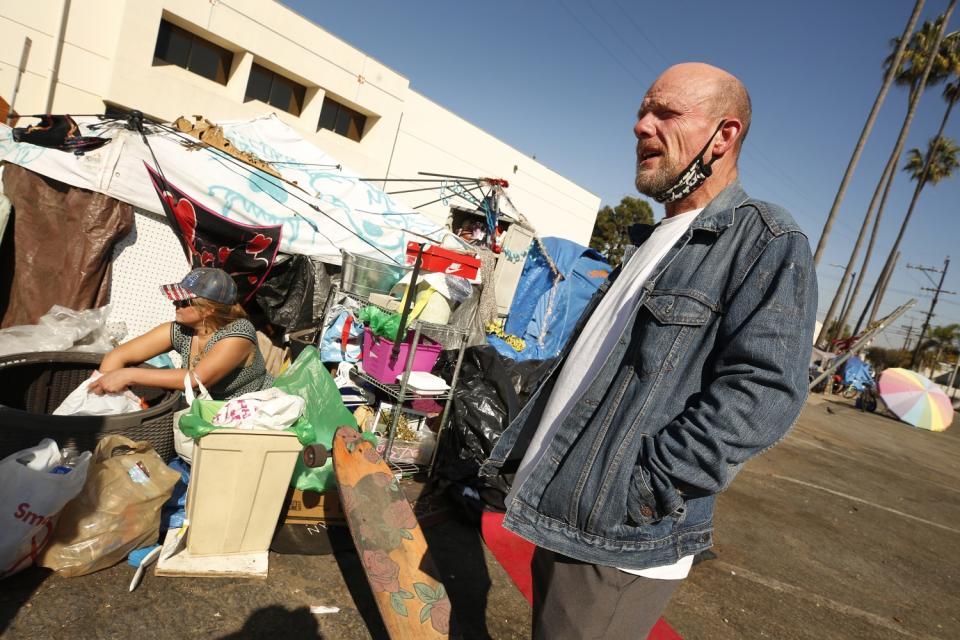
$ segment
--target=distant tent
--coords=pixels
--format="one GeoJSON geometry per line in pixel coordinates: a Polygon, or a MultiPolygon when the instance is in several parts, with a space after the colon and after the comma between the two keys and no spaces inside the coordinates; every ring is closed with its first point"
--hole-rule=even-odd
{"type": "Polygon", "coordinates": [[[843,374],[845,384],[873,384],[874,381],[870,367],[861,359],[856,356],[852,356],[844,363],[843,374]]]}

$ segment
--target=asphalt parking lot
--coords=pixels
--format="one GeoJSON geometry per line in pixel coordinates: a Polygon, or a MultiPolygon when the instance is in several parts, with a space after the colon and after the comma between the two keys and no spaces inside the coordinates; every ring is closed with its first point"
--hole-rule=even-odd
{"type": "Polygon", "coordinates": [[[775,638],[780,639],[867,638],[874,639],[930,638],[949,639],[960,638],[960,427],[937,433],[915,429],[883,414],[861,413],[845,401],[812,396],[793,431],[775,448],[747,465],[718,503],[715,559],[697,565],[670,605],[665,618],[687,639],[775,638]]]}

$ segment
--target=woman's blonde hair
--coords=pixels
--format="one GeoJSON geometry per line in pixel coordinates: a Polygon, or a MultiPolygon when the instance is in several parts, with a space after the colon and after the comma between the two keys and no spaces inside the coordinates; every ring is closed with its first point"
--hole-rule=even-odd
{"type": "Polygon", "coordinates": [[[215,331],[233,322],[238,319],[247,317],[246,312],[240,304],[225,304],[216,302],[205,298],[197,297],[192,300],[192,306],[202,310],[207,310],[211,312],[204,319],[212,325],[215,331]]]}

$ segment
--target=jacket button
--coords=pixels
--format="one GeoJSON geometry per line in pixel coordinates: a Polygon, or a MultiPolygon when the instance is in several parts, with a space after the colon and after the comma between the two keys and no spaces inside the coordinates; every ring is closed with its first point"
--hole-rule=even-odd
{"type": "Polygon", "coordinates": [[[643,505],[640,509],[640,512],[642,516],[646,517],[650,517],[653,515],[653,511],[651,507],[647,505],[643,505]]]}

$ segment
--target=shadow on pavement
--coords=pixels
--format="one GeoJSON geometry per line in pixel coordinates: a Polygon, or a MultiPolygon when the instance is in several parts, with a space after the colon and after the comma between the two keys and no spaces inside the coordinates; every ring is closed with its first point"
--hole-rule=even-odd
{"type": "Polygon", "coordinates": [[[448,512],[447,520],[424,528],[424,534],[436,567],[440,573],[450,599],[456,626],[451,632],[451,637],[461,637],[467,640],[478,640],[491,638],[486,621],[488,596],[491,584],[484,557],[483,544],[477,527],[457,520],[453,512],[448,512]]]}
{"type": "Polygon", "coordinates": [[[315,617],[310,611],[308,607],[300,607],[296,609],[289,610],[282,606],[277,605],[256,610],[246,621],[240,631],[221,637],[220,640],[246,640],[251,639],[273,637],[282,629],[284,638],[310,640],[323,638],[318,629],[318,624],[315,617]]]}
{"type": "Polygon", "coordinates": [[[334,556],[346,585],[357,609],[367,627],[373,640],[389,640],[389,636],[384,625],[358,555],[353,546],[349,531],[346,527],[331,527],[328,531],[333,549],[350,549],[346,551],[334,551],[334,556]]]}
{"type": "Polygon", "coordinates": [[[19,611],[30,599],[33,594],[46,579],[53,574],[52,570],[36,567],[30,567],[8,578],[4,578],[0,594],[0,636],[2,636],[19,611]]]}

